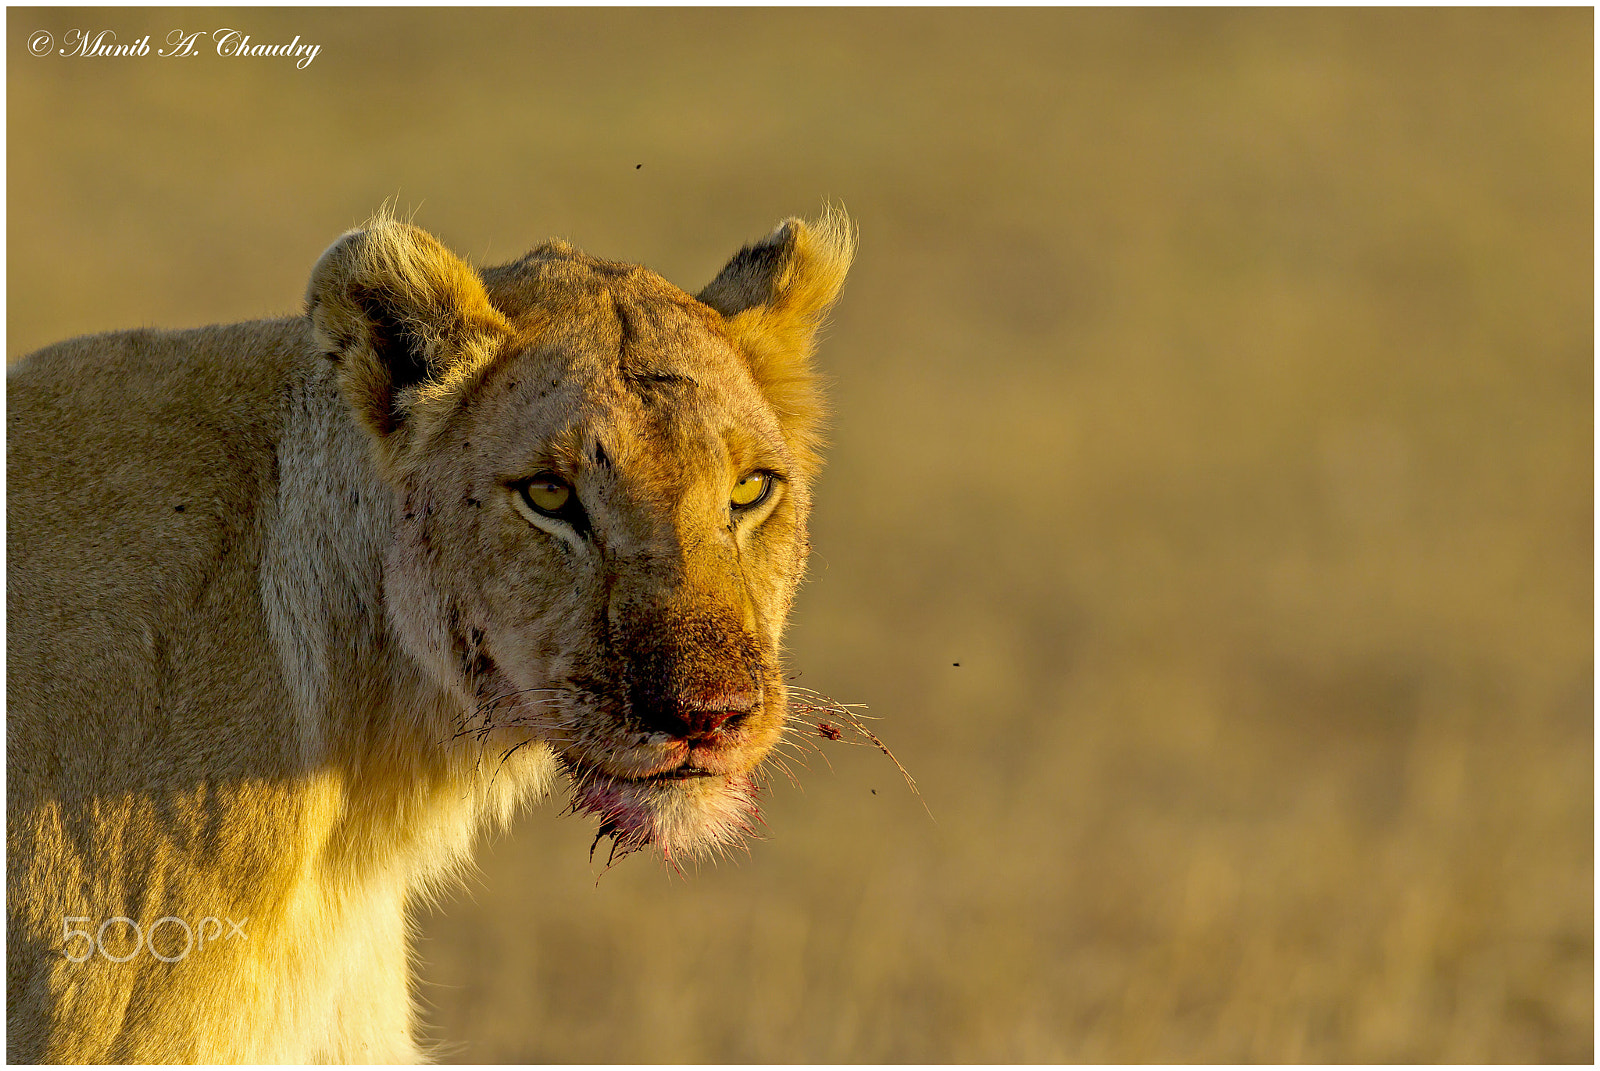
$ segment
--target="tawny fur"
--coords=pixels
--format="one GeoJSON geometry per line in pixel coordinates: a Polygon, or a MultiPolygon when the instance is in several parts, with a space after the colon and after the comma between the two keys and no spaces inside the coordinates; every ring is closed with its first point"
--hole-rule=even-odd
{"type": "MultiPolygon", "coordinates": [[[[854,235],[841,213],[810,225],[794,219],[738,255],[697,300],[640,267],[596,260],[554,241],[503,267],[478,272],[419,229],[384,217],[336,242],[314,268],[305,317],[175,332],[137,331],[62,342],[23,359],[8,374],[8,1057],[19,1062],[413,1061],[422,1055],[408,983],[407,910],[465,866],[475,835],[568,779],[576,808],[595,814],[619,846],[678,858],[736,842],[754,816],[751,777],[782,731],[786,700],[776,652],[801,571],[821,409],[809,361],[815,333],[849,266],[854,235]],[[149,932],[159,919],[241,921],[244,937],[221,935],[169,963],[143,950],[120,964],[66,934],[121,917],[149,932]],[[550,518],[521,498],[521,482],[546,471],[568,479],[584,513],[550,518]],[[738,706],[739,715],[702,747],[660,729],[679,713],[738,706]],[[729,508],[734,483],[756,470],[779,474],[767,500],[744,512],[729,508]],[[703,777],[637,781],[681,761],[703,777]]],[[[166,921],[160,951],[175,958],[183,933],[166,921]]]]}

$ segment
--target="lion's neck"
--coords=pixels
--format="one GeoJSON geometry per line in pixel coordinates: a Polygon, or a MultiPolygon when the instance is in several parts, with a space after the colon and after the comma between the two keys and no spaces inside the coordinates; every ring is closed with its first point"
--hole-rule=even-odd
{"type": "Polygon", "coordinates": [[[393,532],[395,497],[370,458],[364,433],[350,417],[336,387],[330,363],[318,358],[291,385],[278,455],[279,485],[268,515],[261,585],[269,632],[294,699],[293,730],[305,769],[338,779],[345,821],[332,849],[371,855],[374,864],[414,856],[412,869],[423,875],[449,868],[463,856],[475,831],[486,821],[504,821],[522,801],[546,793],[554,774],[554,763],[545,747],[526,747],[505,761],[460,732],[462,705],[405,650],[386,613],[383,563],[393,532]]]}

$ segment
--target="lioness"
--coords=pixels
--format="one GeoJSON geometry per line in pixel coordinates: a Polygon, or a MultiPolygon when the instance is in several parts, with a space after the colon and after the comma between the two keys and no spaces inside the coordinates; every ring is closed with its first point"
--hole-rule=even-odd
{"type": "Polygon", "coordinates": [[[66,341],[26,357],[8,375],[8,1057],[15,1061],[409,1061],[419,1058],[407,965],[407,906],[464,865],[476,832],[567,779],[574,809],[592,814],[620,852],[650,848],[671,860],[737,843],[755,820],[756,771],[785,728],[779,637],[807,556],[806,522],[818,457],[819,394],[809,363],[818,323],[839,292],[853,253],[853,228],[831,209],[815,224],[792,220],[738,254],[693,298],[643,267],[595,259],[557,240],[503,266],[477,271],[424,231],[384,216],[338,240],[313,268],[304,316],[176,332],[141,330],[66,341]]]}

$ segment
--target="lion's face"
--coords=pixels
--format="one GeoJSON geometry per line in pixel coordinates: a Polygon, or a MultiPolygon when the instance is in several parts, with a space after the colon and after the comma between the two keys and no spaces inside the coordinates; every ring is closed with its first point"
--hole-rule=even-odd
{"type": "Polygon", "coordinates": [[[784,621],[804,568],[816,407],[807,375],[776,384],[772,333],[751,325],[783,296],[765,262],[766,302],[742,306],[724,293],[743,262],[775,260],[771,242],[787,240],[792,277],[807,233],[792,223],[765,245],[744,251],[698,301],[644,269],[596,261],[557,243],[487,274],[458,323],[427,336],[391,295],[373,299],[371,283],[313,288],[313,318],[347,369],[345,392],[361,409],[373,363],[417,370],[412,383],[395,383],[374,424],[379,457],[396,489],[396,536],[385,565],[387,611],[409,651],[460,698],[465,734],[500,749],[531,738],[551,748],[571,778],[574,808],[596,814],[623,852],[653,844],[669,858],[735,842],[755,819],[755,772],[783,732],[786,702],[778,652],[784,621]],[[323,315],[344,293],[364,324],[344,327],[323,315]]]}
{"type": "Polygon", "coordinates": [[[651,841],[667,849],[729,839],[749,817],[752,771],[776,741],[784,722],[784,695],[777,654],[782,626],[804,564],[808,489],[774,414],[714,313],[650,275],[604,278],[570,260],[531,269],[565,276],[559,306],[536,305],[533,328],[511,335],[486,372],[436,415],[421,467],[404,481],[399,536],[387,566],[394,590],[433,596],[397,599],[393,608],[413,638],[447,650],[472,705],[468,728],[528,727],[554,748],[573,778],[579,806],[598,812],[625,849],[651,841]],[[445,605],[446,635],[408,617],[416,607],[445,605]]]}

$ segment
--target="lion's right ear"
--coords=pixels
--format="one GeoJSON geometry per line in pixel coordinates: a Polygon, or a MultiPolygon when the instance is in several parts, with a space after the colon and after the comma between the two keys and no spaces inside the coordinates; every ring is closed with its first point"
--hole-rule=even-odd
{"type": "Polygon", "coordinates": [[[420,228],[381,217],[363,229],[346,233],[322,255],[312,272],[307,294],[307,309],[319,350],[340,364],[340,388],[359,419],[377,438],[383,459],[396,463],[418,430],[411,426],[419,401],[444,391],[487,361],[510,332],[509,325],[489,301],[480,277],[469,265],[420,228]]]}
{"type": "Polygon", "coordinates": [[[830,207],[818,221],[787,220],[766,238],[741,250],[696,297],[723,316],[728,332],[747,359],[754,379],[776,412],[796,458],[808,472],[817,469],[823,404],[811,361],[817,332],[841,289],[855,253],[856,230],[842,210],[830,207]]]}

